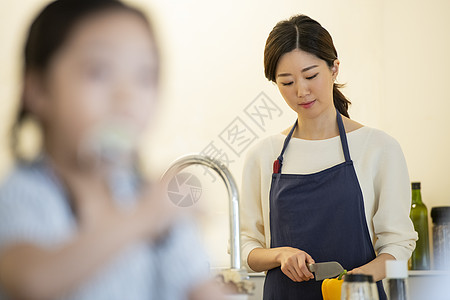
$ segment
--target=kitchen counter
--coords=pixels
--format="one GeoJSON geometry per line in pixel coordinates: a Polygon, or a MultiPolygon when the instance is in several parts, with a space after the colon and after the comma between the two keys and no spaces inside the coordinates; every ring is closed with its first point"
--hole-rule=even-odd
{"type": "Polygon", "coordinates": [[[450,276],[450,271],[436,270],[412,270],[408,271],[408,276],[411,277],[430,276],[450,276]]]}
{"type": "MultiPolygon", "coordinates": [[[[407,282],[409,295],[409,300],[422,300],[426,299],[439,300],[450,300],[450,271],[431,270],[429,271],[409,271],[408,273],[409,277],[407,282]]],[[[265,273],[250,273],[249,276],[251,281],[255,282],[255,293],[249,297],[249,300],[262,300],[265,273]]],[[[388,286],[384,283],[385,288],[388,286]]]]}
{"type": "Polygon", "coordinates": [[[422,300],[426,299],[439,300],[450,300],[450,271],[430,270],[428,271],[409,271],[408,274],[409,275],[408,282],[409,299],[414,300],[422,300]]]}

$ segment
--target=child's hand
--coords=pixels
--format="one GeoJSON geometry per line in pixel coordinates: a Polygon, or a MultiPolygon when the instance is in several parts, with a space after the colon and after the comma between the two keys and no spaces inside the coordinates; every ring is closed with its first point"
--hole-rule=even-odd
{"type": "Polygon", "coordinates": [[[127,227],[131,229],[130,234],[136,236],[140,239],[155,239],[165,234],[176,219],[180,215],[180,211],[169,201],[165,198],[161,186],[144,187],[140,192],[140,197],[134,206],[128,210],[120,210],[115,203],[112,197],[110,189],[107,183],[107,168],[102,168],[96,167],[65,170],[61,168],[56,170],[58,175],[63,181],[69,192],[73,209],[78,221],[79,229],[83,231],[95,230],[102,227],[107,229],[111,224],[118,223],[127,223],[127,227]]]}
{"type": "Polygon", "coordinates": [[[163,196],[163,192],[160,186],[154,186],[151,188],[148,187],[143,190],[141,198],[136,207],[136,215],[135,217],[139,219],[143,228],[144,237],[148,238],[155,239],[167,233],[171,226],[181,214],[179,209],[178,209],[169,201],[163,196]]]}
{"type": "Polygon", "coordinates": [[[115,205],[109,188],[107,183],[105,174],[102,170],[93,168],[87,169],[63,168],[55,166],[57,174],[64,184],[68,192],[71,206],[78,222],[79,229],[83,231],[88,231],[99,226],[103,226],[103,224],[112,222],[118,217],[119,212],[115,205]]]}

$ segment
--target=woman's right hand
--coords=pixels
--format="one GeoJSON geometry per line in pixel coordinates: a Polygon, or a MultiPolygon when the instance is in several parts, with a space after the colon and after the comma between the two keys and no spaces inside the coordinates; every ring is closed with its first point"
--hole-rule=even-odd
{"type": "Polygon", "coordinates": [[[276,248],[278,253],[277,256],[277,260],[280,264],[281,268],[281,271],[293,281],[298,282],[307,281],[314,278],[314,276],[307,267],[307,264],[312,264],[316,262],[313,259],[309,254],[304,251],[295,248],[289,247],[279,247],[281,248],[276,248]]]}

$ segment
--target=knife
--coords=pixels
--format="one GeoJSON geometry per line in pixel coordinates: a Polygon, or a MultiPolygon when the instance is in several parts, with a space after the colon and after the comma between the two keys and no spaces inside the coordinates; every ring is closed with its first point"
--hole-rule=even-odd
{"type": "Polygon", "coordinates": [[[326,262],[310,264],[307,265],[308,269],[315,274],[315,277],[316,281],[325,280],[323,279],[335,277],[341,274],[344,270],[344,269],[339,263],[335,261],[330,261],[332,262],[326,262]]]}

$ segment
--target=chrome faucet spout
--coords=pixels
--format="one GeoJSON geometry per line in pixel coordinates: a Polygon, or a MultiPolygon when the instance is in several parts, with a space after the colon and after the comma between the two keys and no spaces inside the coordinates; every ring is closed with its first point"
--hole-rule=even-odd
{"type": "Polygon", "coordinates": [[[162,178],[163,182],[169,180],[178,173],[185,168],[192,165],[203,165],[208,167],[217,172],[224,182],[229,196],[229,209],[230,237],[231,259],[231,269],[241,269],[240,240],[240,229],[239,206],[239,198],[237,186],[233,176],[225,165],[221,162],[215,159],[206,156],[194,154],[181,157],[172,163],[163,175],[162,178]]]}

